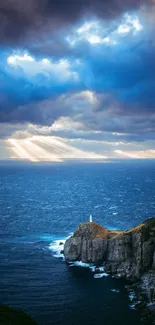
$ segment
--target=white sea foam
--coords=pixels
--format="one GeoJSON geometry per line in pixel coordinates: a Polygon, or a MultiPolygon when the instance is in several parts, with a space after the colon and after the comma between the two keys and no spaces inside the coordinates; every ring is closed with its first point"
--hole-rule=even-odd
{"type": "Polygon", "coordinates": [[[66,240],[56,240],[54,241],[49,245],[49,249],[53,252],[53,256],[59,258],[64,258],[64,254],[63,256],[62,252],[64,248],[64,245],[66,240]]]}
{"type": "Polygon", "coordinates": [[[89,265],[89,269],[93,272],[95,272],[96,268],[96,266],[94,265],[90,266],[89,265]]]}
{"type": "Polygon", "coordinates": [[[94,275],[94,278],[100,278],[110,276],[108,274],[104,272],[105,273],[98,273],[94,275]]]}
{"type": "Polygon", "coordinates": [[[119,293],[120,291],[121,290],[115,289],[111,289],[112,292],[119,293]]]}
{"type": "Polygon", "coordinates": [[[95,205],[94,208],[97,209],[103,206],[100,204],[99,205],[95,205]]]}
{"type": "Polygon", "coordinates": [[[131,290],[129,294],[129,297],[130,301],[133,301],[136,297],[135,293],[133,293],[135,292],[131,290]]]}
{"type": "Polygon", "coordinates": [[[102,266],[99,267],[94,265],[92,266],[90,266],[90,268],[92,272],[97,272],[95,271],[100,272],[104,272],[104,267],[102,266]]]}
{"type": "Polygon", "coordinates": [[[63,258],[64,260],[64,254],[61,252],[64,250],[64,246],[67,239],[72,236],[72,233],[70,233],[69,236],[65,237],[67,238],[53,240],[49,245],[48,248],[53,252],[53,256],[57,258],[63,258]]]}
{"type": "Polygon", "coordinates": [[[134,309],[135,311],[136,307],[135,309],[136,304],[131,304],[129,305],[130,309],[134,309]]]}
{"type": "Polygon", "coordinates": [[[130,304],[129,305],[130,309],[136,309],[136,306],[142,301],[137,300],[135,301],[130,304]]]}
{"type": "Polygon", "coordinates": [[[100,278],[109,276],[108,275],[108,274],[104,272],[104,267],[102,266],[97,266],[91,263],[92,264],[88,263],[85,263],[81,261],[74,261],[76,262],[71,262],[69,263],[70,267],[78,267],[87,268],[93,273],[95,273],[94,275],[95,278],[100,278]],[[98,272],[96,273],[94,272],[98,272]]]}
{"type": "Polygon", "coordinates": [[[136,296],[134,291],[132,290],[130,290],[129,297],[129,298],[131,302],[131,304],[129,304],[130,309],[136,309],[136,305],[140,302],[136,300],[136,296]]]}
{"type": "Polygon", "coordinates": [[[116,209],[117,208],[116,204],[115,206],[110,206],[109,209],[110,210],[116,209]]]}
{"type": "MultiPolygon", "coordinates": [[[[89,270],[94,273],[94,277],[97,278],[107,277],[108,275],[108,274],[104,272],[104,267],[102,266],[97,266],[92,263],[85,263],[81,261],[72,261],[74,262],[70,262],[69,265],[71,267],[79,267],[91,269],[89,270]],[[98,272],[96,273],[94,272],[98,272]]],[[[54,257],[58,258],[62,258],[64,261],[64,256],[63,252],[65,243],[66,241],[72,234],[70,234],[67,238],[63,239],[58,239],[54,240],[49,244],[48,249],[50,249],[52,252],[54,257]]]]}
{"type": "Polygon", "coordinates": [[[69,263],[69,264],[72,268],[73,266],[86,268],[90,268],[90,264],[82,262],[83,261],[77,261],[73,262],[69,263]]]}

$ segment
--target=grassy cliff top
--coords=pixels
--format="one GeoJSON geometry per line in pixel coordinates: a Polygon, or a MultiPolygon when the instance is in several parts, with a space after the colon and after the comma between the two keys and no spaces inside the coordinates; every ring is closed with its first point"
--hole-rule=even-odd
{"type": "Polygon", "coordinates": [[[79,225],[74,233],[73,237],[81,237],[87,239],[92,240],[96,238],[107,239],[109,239],[115,236],[124,236],[124,235],[133,233],[142,232],[145,236],[147,235],[155,236],[155,218],[151,218],[149,219],[148,219],[142,223],[126,231],[112,231],[105,228],[99,224],[94,222],[86,222],[79,225]]]}
{"type": "Polygon", "coordinates": [[[144,222],[132,228],[127,231],[128,233],[133,232],[137,232],[143,230],[141,229],[145,230],[143,229],[150,230],[155,230],[155,218],[151,218],[144,221],[144,222]]]}
{"type": "Polygon", "coordinates": [[[108,239],[117,235],[121,233],[122,232],[115,231],[111,231],[94,222],[87,222],[80,224],[76,230],[73,236],[76,237],[83,237],[87,239],[93,239],[97,238],[108,239]]]}
{"type": "Polygon", "coordinates": [[[144,222],[132,228],[125,232],[125,234],[131,234],[142,233],[140,234],[144,237],[142,238],[148,239],[146,238],[151,238],[155,239],[155,218],[151,218],[144,221],[144,222]]]}

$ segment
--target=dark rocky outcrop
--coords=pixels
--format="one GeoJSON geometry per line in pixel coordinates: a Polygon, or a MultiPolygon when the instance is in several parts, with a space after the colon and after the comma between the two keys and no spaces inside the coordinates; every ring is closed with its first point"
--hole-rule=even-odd
{"type": "Polygon", "coordinates": [[[138,279],[147,271],[155,268],[155,218],[151,218],[143,222],[142,224],[127,231],[111,231],[93,222],[89,222],[79,225],[73,236],[66,241],[64,248],[64,253],[66,262],[78,260],[89,263],[99,263],[104,265],[106,271],[117,276],[132,279],[138,279]]]}
{"type": "Polygon", "coordinates": [[[155,218],[152,218],[145,221],[141,224],[127,231],[111,231],[93,222],[89,222],[79,225],[73,236],[66,241],[64,248],[64,254],[66,262],[69,262],[78,260],[89,263],[102,264],[106,272],[120,278],[122,277],[133,281],[135,288],[137,288],[137,299],[140,299],[138,295],[153,308],[153,312],[154,314],[155,302],[155,218]]]}
{"type": "Polygon", "coordinates": [[[24,312],[23,311],[15,310],[10,307],[6,305],[0,305],[0,324],[3,325],[37,325],[37,322],[34,320],[28,315],[24,312]]]}
{"type": "Polygon", "coordinates": [[[108,241],[113,237],[120,233],[121,232],[114,231],[110,231],[98,224],[93,222],[92,223],[88,222],[85,223],[81,224],[80,224],[75,232],[72,237],[69,238],[66,242],[64,248],[64,252],[65,258],[67,262],[72,261],[80,260],[84,262],[93,263],[100,263],[105,260],[106,260],[108,241]]]}

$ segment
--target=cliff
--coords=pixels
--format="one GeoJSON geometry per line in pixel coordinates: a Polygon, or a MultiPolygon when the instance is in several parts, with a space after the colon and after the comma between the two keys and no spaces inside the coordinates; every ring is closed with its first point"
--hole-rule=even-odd
{"type": "Polygon", "coordinates": [[[107,272],[122,277],[133,279],[139,279],[142,274],[151,269],[155,270],[155,218],[152,218],[145,221],[138,226],[126,231],[119,232],[115,231],[111,231],[93,222],[89,222],[79,225],[73,236],[66,241],[64,249],[64,255],[67,262],[78,260],[89,263],[103,264],[107,272]]]}
{"type": "Polygon", "coordinates": [[[78,226],[77,230],[75,232],[72,237],[69,238],[66,242],[64,248],[64,252],[65,258],[67,262],[72,261],[80,260],[84,262],[93,263],[100,263],[104,260],[105,260],[107,252],[107,244],[110,239],[118,234],[120,234],[120,232],[116,232],[110,231],[98,224],[93,222],[91,224],[89,221],[78,226]]]}
{"type": "Polygon", "coordinates": [[[138,303],[138,305],[143,306],[143,310],[145,311],[144,304],[152,308],[151,314],[149,313],[154,320],[155,316],[155,218],[152,218],[145,221],[141,224],[127,231],[111,231],[94,222],[89,222],[79,225],[73,236],[66,241],[64,248],[64,254],[66,262],[79,261],[103,265],[106,272],[120,278],[122,277],[133,281],[133,290],[135,290],[137,302],[144,302],[142,305],[138,303]]]}

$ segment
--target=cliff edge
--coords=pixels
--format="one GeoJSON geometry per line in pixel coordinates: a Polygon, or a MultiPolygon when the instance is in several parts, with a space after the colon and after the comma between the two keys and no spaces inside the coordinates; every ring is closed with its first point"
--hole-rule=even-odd
{"type": "Polygon", "coordinates": [[[111,231],[94,222],[90,223],[91,222],[84,223],[79,225],[72,237],[71,237],[66,241],[64,249],[64,255],[67,262],[80,260],[81,261],[89,263],[103,264],[106,271],[112,274],[131,279],[138,279],[147,271],[151,269],[155,270],[155,218],[152,218],[145,221],[141,224],[127,231],[111,231]]]}
{"type": "Polygon", "coordinates": [[[120,278],[122,277],[133,281],[133,288],[136,291],[137,301],[143,301],[153,309],[153,317],[154,319],[155,307],[155,218],[152,218],[145,221],[141,224],[133,228],[126,231],[111,231],[94,222],[88,222],[79,225],[72,237],[67,240],[64,247],[64,254],[66,262],[79,261],[103,265],[106,272],[120,278]]]}

